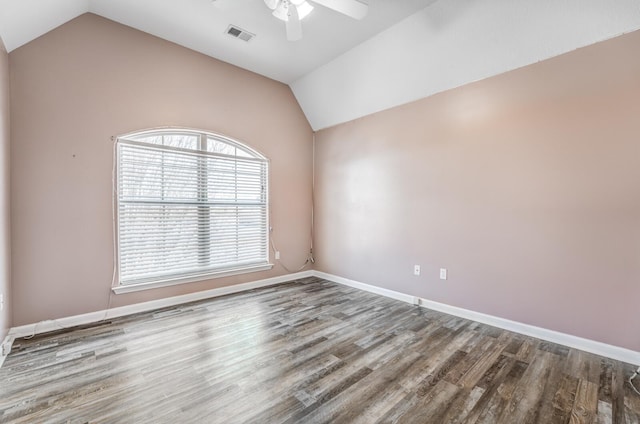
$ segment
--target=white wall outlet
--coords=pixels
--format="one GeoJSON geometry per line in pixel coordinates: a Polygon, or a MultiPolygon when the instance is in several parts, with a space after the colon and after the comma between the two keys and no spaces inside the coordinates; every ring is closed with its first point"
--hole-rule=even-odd
{"type": "Polygon", "coordinates": [[[0,311],[3,311],[4,307],[4,294],[2,294],[4,293],[0,294],[0,311]]]}
{"type": "Polygon", "coordinates": [[[421,268],[420,265],[414,265],[414,274],[415,276],[419,276],[421,272],[421,268]]]}
{"type": "Polygon", "coordinates": [[[278,260],[280,259],[280,253],[281,252],[277,251],[275,253],[275,259],[278,260]]]}
{"type": "Polygon", "coordinates": [[[447,269],[445,268],[440,268],[440,279],[443,280],[447,280],[447,269]]]}

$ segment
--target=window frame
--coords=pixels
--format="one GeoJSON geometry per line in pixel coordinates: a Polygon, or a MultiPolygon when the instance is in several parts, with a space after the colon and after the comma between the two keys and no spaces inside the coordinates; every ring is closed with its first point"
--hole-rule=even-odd
{"type": "Polygon", "coordinates": [[[113,195],[114,249],[114,276],[112,284],[113,293],[119,294],[194,282],[248,273],[270,270],[274,266],[270,261],[270,160],[263,154],[241,142],[223,135],[207,131],[187,128],[167,127],[133,132],[115,137],[114,150],[113,181],[112,180],[113,195]],[[167,151],[181,151],[199,154],[203,157],[209,156],[214,157],[238,159],[242,161],[256,161],[265,164],[264,198],[265,218],[265,237],[264,246],[266,254],[264,263],[238,265],[221,268],[190,272],[142,280],[138,282],[123,284],[121,279],[120,218],[119,174],[121,165],[119,149],[121,145],[140,145],[167,151]],[[152,136],[181,135],[197,136],[197,143],[198,149],[182,148],[147,142],[132,139],[152,136]],[[251,156],[233,155],[208,151],[207,144],[210,139],[224,143],[242,151],[251,156]]]}

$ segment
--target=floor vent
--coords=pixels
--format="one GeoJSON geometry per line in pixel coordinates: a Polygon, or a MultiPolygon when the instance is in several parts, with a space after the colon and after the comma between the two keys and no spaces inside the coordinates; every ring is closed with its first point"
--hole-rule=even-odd
{"type": "Polygon", "coordinates": [[[235,38],[237,38],[246,42],[247,42],[254,38],[256,34],[253,34],[236,26],[230,24],[226,31],[227,34],[235,38]]]}

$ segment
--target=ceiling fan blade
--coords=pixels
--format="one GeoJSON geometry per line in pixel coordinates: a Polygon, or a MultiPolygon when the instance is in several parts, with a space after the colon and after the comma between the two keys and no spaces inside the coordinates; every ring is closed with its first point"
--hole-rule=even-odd
{"type": "Polygon", "coordinates": [[[312,0],[316,3],[333,10],[346,15],[352,18],[359,20],[363,19],[366,15],[368,11],[368,5],[357,0],[312,0]]]}
{"type": "Polygon", "coordinates": [[[286,27],[287,39],[290,41],[299,41],[302,37],[302,28],[297,9],[298,8],[294,5],[290,3],[288,5],[288,18],[286,22],[286,27]]]}
{"type": "Polygon", "coordinates": [[[279,4],[280,2],[280,0],[264,0],[265,4],[272,10],[275,10],[279,4]]]}

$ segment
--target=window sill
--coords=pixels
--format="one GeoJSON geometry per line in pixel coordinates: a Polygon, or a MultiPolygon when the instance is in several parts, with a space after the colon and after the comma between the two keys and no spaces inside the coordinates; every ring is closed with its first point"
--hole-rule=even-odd
{"type": "Polygon", "coordinates": [[[119,285],[111,288],[115,294],[121,294],[146,290],[183,284],[236,275],[269,270],[273,268],[273,264],[265,264],[263,265],[252,266],[230,269],[217,272],[210,272],[208,273],[155,281],[128,285],[119,285]]]}

